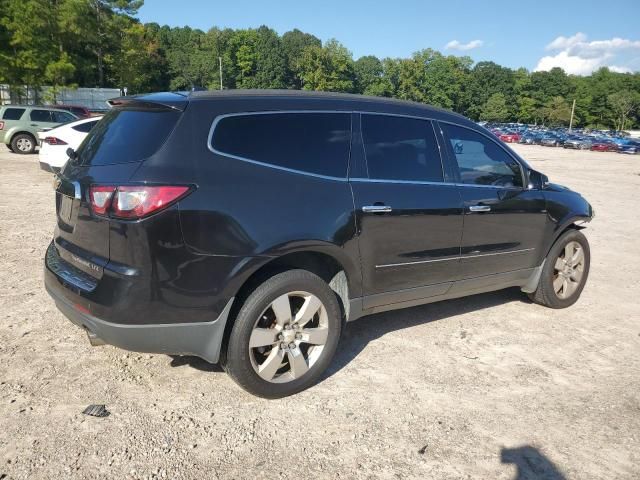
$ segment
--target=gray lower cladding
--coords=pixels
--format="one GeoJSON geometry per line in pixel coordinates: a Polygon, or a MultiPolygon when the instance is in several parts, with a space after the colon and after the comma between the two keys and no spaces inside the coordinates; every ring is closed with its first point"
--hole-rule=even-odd
{"type": "Polygon", "coordinates": [[[105,343],[128,350],[138,352],[183,355],[195,355],[211,363],[216,363],[219,359],[226,322],[233,302],[233,298],[228,302],[223,311],[217,319],[211,322],[170,324],[129,325],[111,323],[83,313],[74,308],[73,305],[47,287],[49,294],[54,298],[57,308],[73,323],[89,331],[105,343]]]}
{"type": "Polygon", "coordinates": [[[462,280],[431,285],[392,292],[373,295],[350,300],[348,321],[352,321],[366,315],[442,301],[513,287],[520,287],[523,292],[530,293],[536,290],[544,265],[544,261],[541,266],[462,280]]]}

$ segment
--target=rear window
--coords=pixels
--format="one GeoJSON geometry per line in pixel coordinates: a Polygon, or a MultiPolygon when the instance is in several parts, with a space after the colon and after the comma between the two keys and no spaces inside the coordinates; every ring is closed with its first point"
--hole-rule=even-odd
{"type": "Polygon", "coordinates": [[[95,121],[90,121],[79,124],[71,127],[73,129],[79,132],[87,133],[91,131],[96,124],[97,124],[98,120],[93,120],[95,121]]]}
{"type": "Polygon", "coordinates": [[[332,177],[346,177],[350,144],[351,122],[350,113],[292,112],[290,113],[275,113],[236,115],[222,118],[217,124],[212,136],[211,145],[215,152],[280,167],[332,177]]]}
{"type": "Polygon", "coordinates": [[[65,123],[77,120],[77,118],[69,113],[65,112],[56,111],[52,111],[51,113],[55,122],[58,123],[65,123]]]}
{"type": "Polygon", "coordinates": [[[7,108],[4,112],[2,118],[4,120],[19,120],[22,116],[25,111],[25,109],[17,108],[7,108]]]}
{"type": "Polygon", "coordinates": [[[78,149],[78,159],[84,165],[104,165],[124,163],[139,162],[149,157],[158,151],[173,130],[182,112],[171,110],[129,110],[115,109],[108,112],[89,134],[78,149]]]}

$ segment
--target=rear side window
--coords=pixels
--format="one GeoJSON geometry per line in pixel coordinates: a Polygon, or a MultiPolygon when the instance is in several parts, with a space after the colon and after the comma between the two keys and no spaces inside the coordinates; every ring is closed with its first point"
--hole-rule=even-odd
{"type": "Polygon", "coordinates": [[[4,112],[2,118],[4,120],[19,120],[22,116],[25,111],[25,109],[15,108],[7,108],[4,112]]]}
{"type": "Polygon", "coordinates": [[[451,155],[456,159],[462,183],[473,185],[486,185],[502,187],[522,187],[522,174],[520,164],[510,156],[494,141],[472,130],[444,123],[440,125],[447,140],[447,146],[451,155]]]}
{"type": "Polygon", "coordinates": [[[70,107],[68,110],[74,114],[78,116],[84,116],[86,115],[86,111],[83,109],[76,107],[70,107]]]}
{"type": "Polygon", "coordinates": [[[182,112],[171,110],[135,110],[113,109],[108,112],[89,134],[78,149],[79,162],[85,165],[107,165],[142,161],[157,152],[171,133],[182,112]]]}
{"type": "Polygon", "coordinates": [[[91,131],[93,127],[97,124],[98,120],[94,120],[96,121],[91,121],[87,122],[71,127],[73,129],[79,132],[87,133],[91,131]]]}
{"type": "Polygon", "coordinates": [[[211,148],[218,153],[267,164],[332,177],[346,177],[350,145],[351,121],[349,113],[294,113],[287,113],[233,115],[223,118],[216,124],[211,140],[211,148]]]}
{"type": "Polygon", "coordinates": [[[30,120],[36,122],[54,122],[51,115],[52,111],[51,113],[49,110],[32,110],[30,113],[30,120]]]}
{"type": "Polygon", "coordinates": [[[77,118],[70,114],[65,112],[53,111],[52,114],[55,122],[58,123],[66,123],[75,120],[77,118]]]}
{"type": "Polygon", "coordinates": [[[381,115],[372,115],[362,114],[362,132],[369,175],[371,179],[414,181],[443,182],[443,171],[439,152],[433,128],[431,122],[427,120],[381,115]]]}

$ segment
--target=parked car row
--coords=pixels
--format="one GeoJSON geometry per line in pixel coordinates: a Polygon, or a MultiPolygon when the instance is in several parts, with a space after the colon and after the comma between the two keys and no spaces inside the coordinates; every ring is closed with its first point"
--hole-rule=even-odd
{"type": "Polygon", "coordinates": [[[66,149],[71,148],[76,149],[91,129],[100,120],[101,116],[93,116],[85,107],[70,105],[62,105],[54,107],[17,105],[0,106],[0,142],[5,144],[12,152],[19,154],[29,154],[34,152],[39,145],[40,167],[48,171],[58,171],[67,160],[66,149]]]}
{"type": "Polygon", "coordinates": [[[625,132],[618,132],[576,129],[570,131],[566,129],[557,129],[521,124],[485,124],[484,126],[505,143],[515,143],[583,150],[614,152],[630,154],[640,153],[640,140],[629,138],[625,132]]]}

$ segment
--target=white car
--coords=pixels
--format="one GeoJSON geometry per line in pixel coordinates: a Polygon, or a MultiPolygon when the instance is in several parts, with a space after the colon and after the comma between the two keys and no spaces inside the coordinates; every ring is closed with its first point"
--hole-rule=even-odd
{"type": "Polygon", "coordinates": [[[92,128],[93,128],[102,117],[98,116],[74,121],[64,124],[50,130],[38,132],[40,142],[39,157],[40,166],[43,170],[56,173],[61,169],[68,159],[67,150],[69,148],[76,150],[92,128]]]}

